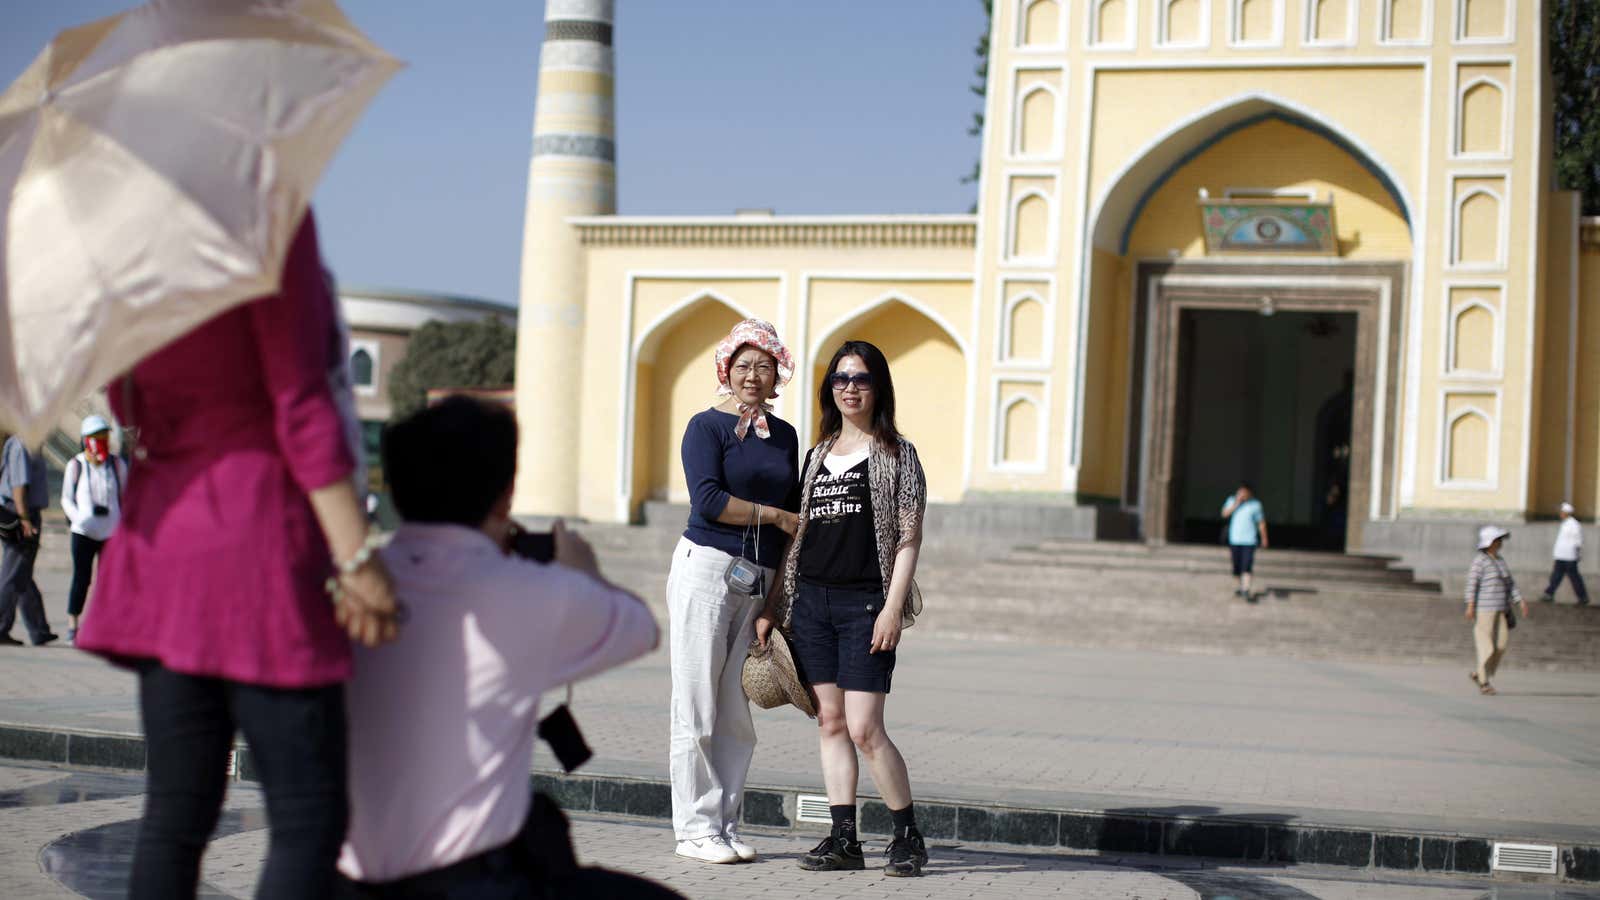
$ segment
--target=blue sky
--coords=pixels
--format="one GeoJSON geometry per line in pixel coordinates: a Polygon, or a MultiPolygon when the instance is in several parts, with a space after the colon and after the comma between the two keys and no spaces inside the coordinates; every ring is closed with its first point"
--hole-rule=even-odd
{"type": "MultiPolygon", "coordinates": [[[[978,99],[968,92],[974,60],[972,49],[985,21],[977,0],[617,0],[619,211],[630,214],[723,214],[741,207],[770,207],[781,213],[965,212],[975,196],[975,187],[958,183],[976,157],[979,142],[965,133],[978,99]]],[[[343,9],[378,43],[410,64],[377,99],[326,174],[316,198],[325,254],[343,284],[452,292],[515,302],[543,7],[539,0],[463,0],[451,3],[342,0],[343,9]]],[[[8,85],[58,30],[130,7],[128,0],[1,0],[0,75],[8,85]]]]}

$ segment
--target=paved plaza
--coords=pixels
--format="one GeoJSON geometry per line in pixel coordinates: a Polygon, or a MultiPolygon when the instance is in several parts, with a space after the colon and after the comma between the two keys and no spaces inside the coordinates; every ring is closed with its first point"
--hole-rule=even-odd
{"type": "MultiPolygon", "coordinates": [[[[796,868],[795,858],[815,841],[814,837],[751,833],[764,858],[750,865],[710,866],[673,857],[669,829],[663,824],[632,819],[575,817],[573,836],[583,863],[642,873],[698,900],[755,896],[825,898],[1022,898],[1043,897],[1157,900],[1164,898],[1231,898],[1253,900],[1392,898],[1399,900],[1550,900],[1600,897],[1600,889],[1550,885],[1486,883],[1480,879],[1367,873],[1326,867],[1215,865],[1204,861],[1127,855],[1042,853],[978,845],[932,844],[930,865],[921,880],[885,879],[879,872],[809,873],[796,868]]],[[[121,897],[140,801],[139,777],[0,765],[0,890],[7,898],[121,897]]],[[[237,783],[232,786],[225,814],[202,867],[203,898],[250,897],[266,844],[259,790],[237,783]]],[[[868,841],[869,856],[882,846],[868,841]]]]}
{"type": "MultiPolygon", "coordinates": [[[[889,728],[910,762],[916,796],[925,801],[1223,820],[1233,817],[1294,824],[1600,846],[1600,672],[1513,669],[1500,675],[1501,696],[1481,698],[1466,678],[1468,664],[1386,662],[1087,648],[1017,640],[960,640],[915,628],[907,633],[888,716],[889,728]]],[[[1034,896],[1483,896],[1489,880],[1372,882],[1413,877],[1379,870],[1227,869],[1194,858],[1046,855],[965,844],[941,857],[933,879],[893,888],[910,896],[1034,896]],[[1256,893],[1194,882],[1202,877],[1245,879],[1256,893]]],[[[59,646],[0,649],[0,723],[79,732],[138,734],[133,677],[85,654],[59,646]]],[[[580,774],[659,780],[666,776],[668,669],[664,649],[577,688],[574,709],[598,755],[580,774]]],[[[774,876],[799,877],[782,865],[711,871],[675,860],[660,821],[584,818],[577,834],[597,862],[647,872],[697,896],[737,896],[774,876]]],[[[137,817],[138,802],[121,795],[89,795],[71,808],[10,804],[0,867],[39,872],[41,847],[67,834],[137,817]]],[[[820,793],[813,723],[790,708],[756,712],[759,740],[751,785],[820,793]]],[[[260,857],[259,822],[241,812],[232,835],[219,840],[207,877],[224,894],[245,891],[260,857]]],[[[56,630],[64,631],[65,570],[47,565],[39,577],[56,630]]],[[[58,770],[8,769],[0,791],[65,776],[58,770]]],[[[816,838],[784,832],[764,842],[780,860],[816,838]]],[[[829,876],[796,882],[792,891],[827,897],[835,885],[829,876]]],[[[240,785],[234,801],[250,806],[251,788],[240,785]]],[[[880,890],[876,875],[850,882],[880,890]]]]}

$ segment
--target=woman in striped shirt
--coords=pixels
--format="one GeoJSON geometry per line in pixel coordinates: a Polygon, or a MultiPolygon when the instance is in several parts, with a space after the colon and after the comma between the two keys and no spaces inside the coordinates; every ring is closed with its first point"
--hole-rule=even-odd
{"type": "Polygon", "coordinates": [[[1483,695],[1497,694],[1490,681],[1505,653],[1511,624],[1508,618],[1511,602],[1519,603],[1523,618],[1529,617],[1528,607],[1499,551],[1510,532],[1496,526],[1484,526],[1479,531],[1478,550],[1469,569],[1465,590],[1466,620],[1474,622],[1474,637],[1477,655],[1477,668],[1468,673],[1483,695]]]}

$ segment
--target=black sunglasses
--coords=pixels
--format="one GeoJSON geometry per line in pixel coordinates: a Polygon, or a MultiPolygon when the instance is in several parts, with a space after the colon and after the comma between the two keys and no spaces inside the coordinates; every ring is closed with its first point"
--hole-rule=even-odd
{"type": "Polygon", "coordinates": [[[872,386],[872,378],[870,373],[860,373],[850,374],[835,372],[829,376],[829,383],[833,389],[842,391],[853,385],[859,390],[870,390],[872,386]]]}

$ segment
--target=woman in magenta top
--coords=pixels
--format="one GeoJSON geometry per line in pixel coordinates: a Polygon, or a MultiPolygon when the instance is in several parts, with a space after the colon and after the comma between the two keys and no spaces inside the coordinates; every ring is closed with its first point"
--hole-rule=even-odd
{"type": "Polygon", "coordinates": [[[77,645],[136,670],[147,749],[147,800],[131,874],[130,897],[194,897],[200,857],[221,809],[233,733],[242,730],[265,791],[272,836],[258,897],[327,897],[345,825],[345,723],[341,683],[351,674],[349,635],[374,644],[394,635],[394,594],[380,563],[362,553],[367,524],[350,477],[355,466],[329,376],[343,362],[334,303],[322,267],[309,211],[293,240],[279,290],[220,315],[142,361],[109,391],[115,413],[139,436],[120,528],[104,549],[94,602],[98,616],[86,621],[77,645]],[[324,583],[340,572],[337,610],[324,583]]]}

